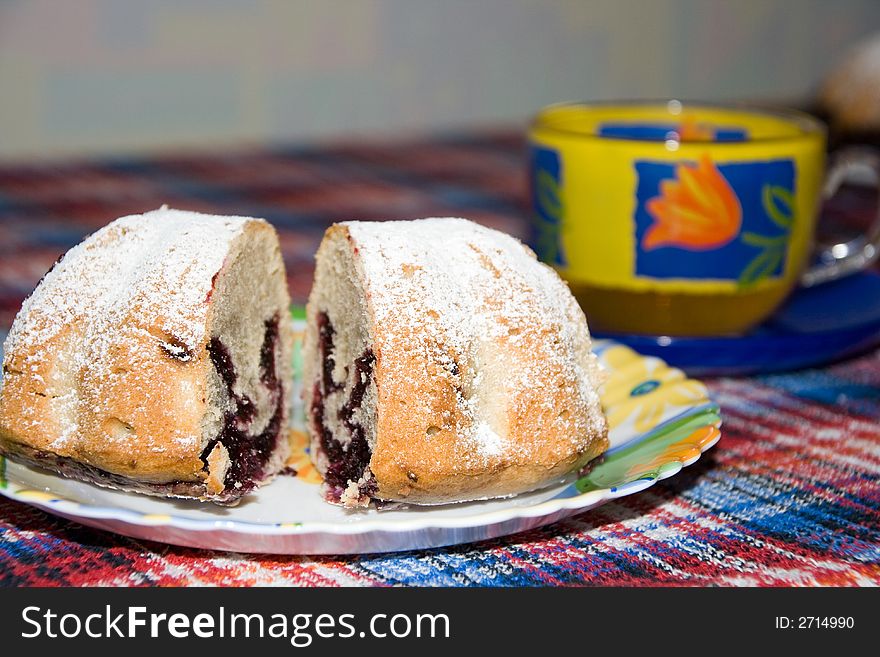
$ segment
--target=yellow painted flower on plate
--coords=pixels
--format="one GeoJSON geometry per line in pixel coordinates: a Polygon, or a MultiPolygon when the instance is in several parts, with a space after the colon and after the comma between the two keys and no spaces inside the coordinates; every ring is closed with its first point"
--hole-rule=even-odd
{"type": "Polygon", "coordinates": [[[323,480],[311,461],[308,453],[309,443],[308,437],[303,431],[291,430],[290,435],[291,453],[287,461],[287,467],[291,468],[296,471],[296,476],[300,479],[308,483],[319,484],[323,480]]]}
{"type": "Polygon", "coordinates": [[[683,372],[668,367],[660,359],[644,357],[629,348],[620,345],[610,347],[601,354],[611,375],[602,390],[602,403],[606,410],[610,428],[617,427],[633,417],[634,428],[640,432],[649,431],[661,421],[664,414],[670,407],[680,406],[685,408],[701,401],[707,397],[705,387],[697,381],[686,378],[683,372]]]}

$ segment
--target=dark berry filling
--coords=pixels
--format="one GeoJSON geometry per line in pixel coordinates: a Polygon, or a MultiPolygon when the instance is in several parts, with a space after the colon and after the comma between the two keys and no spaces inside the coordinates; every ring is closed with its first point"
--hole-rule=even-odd
{"type": "Polygon", "coordinates": [[[234,407],[224,413],[223,425],[220,434],[208,444],[201,456],[205,460],[219,441],[229,453],[230,463],[224,482],[227,489],[234,488],[243,492],[251,491],[265,474],[265,467],[276,446],[284,415],[284,403],[282,387],[276,372],[275,362],[278,346],[278,329],[279,319],[277,314],[265,323],[265,332],[260,354],[260,377],[274,401],[274,412],[264,429],[258,434],[249,433],[249,426],[256,413],[255,404],[245,395],[240,395],[234,391],[237,376],[229,351],[219,338],[213,336],[207,348],[213,365],[226,386],[229,397],[234,407]]]}
{"type": "Polygon", "coordinates": [[[213,366],[223,381],[230,396],[236,396],[233,389],[237,376],[229,351],[218,337],[212,337],[208,346],[208,350],[213,366]]]}
{"type": "Polygon", "coordinates": [[[333,371],[335,367],[335,361],[333,356],[333,352],[335,331],[326,313],[321,312],[318,316],[319,347],[322,360],[322,390],[325,395],[342,389],[344,385],[335,383],[333,379],[333,371]]]}
{"type": "Polygon", "coordinates": [[[277,383],[276,366],[276,350],[279,334],[279,324],[277,314],[273,319],[266,322],[264,340],[261,346],[260,355],[260,378],[262,383],[270,388],[277,383]]]}
{"type": "Polygon", "coordinates": [[[166,336],[166,340],[161,341],[159,344],[164,354],[168,356],[169,358],[183,362],[190,362],[194,357],[193,352],[187,348],[186,344],[181,340],[173,336],[166,336]]]}
{"type": "MultiPolygon", "coordinates": [[[[354,363],[354,381],[348,398],[338,412],[338,416],[349,433],[350,439],[346,445],[342,444],[325,424],[325,398],[331,392],[341,390],[345,385],[333,382],[332,375],[335,364],[332,356],[334,331],[328,316],[323,312],[318,315],[319,351],[322,362],[321,379],[315,382],[311,411],[315,427],[320,436],[320,446],[328,462],[325,478],[331,497],[338,500],[351,481],[356,482],[362,478],[371,458],[371,452],[364,428],[354,419],[354,413],[361,405],[372,378],[375,356],[369,347],[354,363]]],[[[369,496],[376,492],[376,483],[372,479],[360,486],[360,494],[369,496]]]]}
{"type": "Polygon", "coordinates": [[[338,412],[338,417],[349,432],[351,438],[343,458],[335,463],[331,463],[328,469],[328,477],[341,482],[356,481],[361,478],[370,461],[371,453],[364,428],[354,420],[354,412],[360,407],[365,393],[371,381],[375,356],[369,348],[360,357],[355,360],[355,374],[354,383],[349,398],[338,412]]]}

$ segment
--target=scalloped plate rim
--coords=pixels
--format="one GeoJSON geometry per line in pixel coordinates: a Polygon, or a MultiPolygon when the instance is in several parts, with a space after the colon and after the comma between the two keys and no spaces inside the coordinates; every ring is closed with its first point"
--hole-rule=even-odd
{"type": "MultiPolygon", "coordinates": [[[[77,517],[99,520],[118,520],[142,527],[157,527],[166,526],[193,531],[205,532],[217,530],[225,530],[253,534],[255,529],[278,536],[325,532],[342,535],[364,533],[370,531],[397,531],[404,529],[415,531],[434,527],[463,528],[503,522],[518,517],[533,517],[550,514],[565,509],[591,509],[586,498],[595,496],[597,504],[642,492],[656,483],[672,476],[699,460],[703,453],[715,445],[721,437],[720,432],[713,440],[701,448],[700,453],[685,461],[672,459],[663,464],[678,464],[678,467],[659,472],[657,476],[633,480],[627,486],[638,481],[649,482],[643,487],[626,488],[618,487],[598,489],[566,497],[559,497],[572,483],[560,488],[556,496],[528,507],[509,507],[455,518],[428,520],[383,520],[378,516],[355,524],[345,525],[330,522],[310,521],[299,523],[263,523],[240,520],[206,520],[166,514],[152,514],[116,507],[106,507],[82,503],[60,496],[49,500],[29,499],[27,495],[33,488],[10,492],[9,488],[0,488],[0,495],[55,513],[65,512],[77,517]],[[168,515],[160,520],[151,518],[157,515],[168,515]],[[66,509],[71,504],[75,509],[66,509]]],[[[653,427],[651,431],[671,423],[717,407],[710,399],[653,427]]],[[[720,427],[720,422],[710,422],[702,426],[720,427]]],[[[636,442],[645,436],[641,435],[629,442],[636,442]]]]}
{"type": "Polygon", "coordinates": [[[705,452],[716,444],[721,434],[692,458],[685,462],[678,461],[679,467],[662,472],[658,476],[644,479],[648,483],[643,487],[624,490],[607,488],[589,491],[572,497],[555,498],[527,507],[511,507],[463,517],[422,521],[384,521],[378,520],[348,525],[313,521],[296,524],[266,524],[243,521],[201,520],[172,516],[162,521],[142,521],[151,515],[124,509],[116,509],[87,505],[63,498],[58,498],[45,502],[19,497],[5,489],[0,489],[0,493],[6,497],[71,519],[116,520],[139,527],[171,527],[188,531],[205,532],[220,530],[246,534],[252,534],[257,527],[262,532],[276,536],[299,535],[324,532],[341,535],[383,532],[416,531],[433,528],[457,529],[499,524],[519,517],[528,518],[547,516],[562,510],[589,510],[605,502],[643,492],[658,482],[673,476],[698,461],[705,452]],[[64,507],[71,504],[82,508],[77,511],[68,511],[64,507]],[[136,517],[129,519],[118,515],[119,510],[136,517]],[[501,517],[489,518],[496,515],[501,517]]]}
{"type": "MultiPolygon", "coordinates": [[[[60,496],[49,499],[30,499],[26,493],[36,491],[51,495],[51,491],[25,488],[14,490],[8,485],[20,485],[14,478],[6,477],[6,487],[0,486],[0,495],[83,524],[137,538],[146,538],[140,530],[168,528],[202,535],[212,532],[227,532],[237,535],[264,535],[274,537],[296,536],[302,538],[325,535],[341,536],[384,534],[395,534],[436,529],[489,529],[517,519],[549,518],[561,514],[552,523],[582,511],[587,511],[612,500],[643,492],[658,482],[673,476],[694,463],[719,441],[722,421],[718,415],[718,406],[703,385],[706,395],[691,404],[682,412],[654,425],[647,431],[633,435],[632,439],[615,446],[614,451],[629,443],[644,440],[646,435],[672,422],[714,410],[715,419],[699,426],[716,428],[715,435],[708,443],[701,445],[698,453],[684,460],[672,458],[661,465],[674,466],[642,480],[637,479],[619,487],[602,488],[568,496],[559,496],[574,484],[561,485],[555,496],[528,506],[509,506],[463,516],[384,520],[379,512],[376,517],[349,524],[320,521],[266,523],[244,520],[226,520],[190,518],[162,512],[145,512],[123,507],[110,507],[80,502],[60,496]],[[633,485],[639,481],[645,481],[645,486],[633,485]],[[117,524],[107,528],[107,521],[117,524]]],[[[476,538],[450,541],[438,540],[431,545],[421,544],[408,547],[379,548],[375,550],[357,550],[358,553],[426,548],[470,542],[476,538]]],[[[283,554],[330,554],[325,551],[309,551],[278,552],[258,548],[257,552],[283,554]]],[[[165,537],[150,539],[166,543],[194,546],[194,543],[170,540],[165,537]]],[[[620,344],[613,340],[601,339],[601,351],[620,344]]],[[[663,360],[654,356],[644,356],[635,352],[642,359],[663,360]]],[[[229,551],[245,551],[219,546],[213,549],[229,551]]]]}

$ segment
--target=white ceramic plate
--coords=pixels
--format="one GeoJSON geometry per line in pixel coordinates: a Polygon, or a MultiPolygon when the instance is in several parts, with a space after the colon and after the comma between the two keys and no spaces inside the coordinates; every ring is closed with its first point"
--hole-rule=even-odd
{"type": "MultiPolygon", "coordinates": [[[[345,554],[407,550],[465,543],[502,536],[545,525],[597,506],[609,500],[638,492],[692,463],[720,438],[718,407],[710,401],[705,386],[655,358],[646,358],[615,342],[599,341],[593,346],[611,375],[601,395],[611,427],[611,451],[587,476],[536,492],[505,499],[430,507],[358,511],[347,511],[322,501],[316,475],[303,449],[296,459],[297,476],[283,476],[243,500],[239,507],[229,508],[194,502],[174,501],[108,490],[0,459],[0,494],[80,523],[137,538],[193,547],[241,552],[287,554],[345,554]]],[[[298,435],[301,446],[305,446],[304,436],[298,435]]]]}

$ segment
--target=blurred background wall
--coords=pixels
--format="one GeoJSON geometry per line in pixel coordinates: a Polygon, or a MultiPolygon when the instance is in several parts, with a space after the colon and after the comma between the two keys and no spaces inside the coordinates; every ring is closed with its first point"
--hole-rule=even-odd
{"type": "Polygon", "coordinates": [[[860,38],[880,28],[880,0],[385,0],[75,0],[0,0],[0,158],[129,152],[196,146],[215,147],[246,142],[309,140],[357,134],[381,135],[446,130],[523,121],[542,105],[561,100],[674,96],[711,99],[747,98],[799,103],[808,98],[825,72],[860,38]]]}

